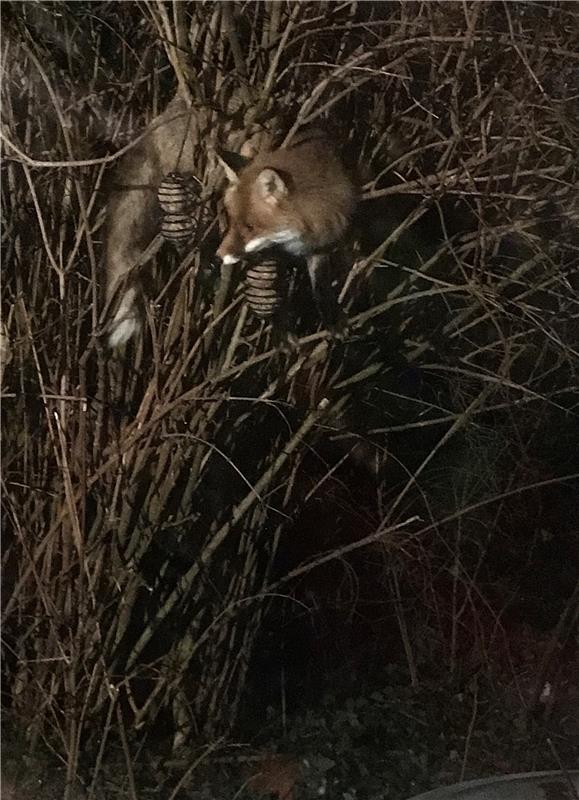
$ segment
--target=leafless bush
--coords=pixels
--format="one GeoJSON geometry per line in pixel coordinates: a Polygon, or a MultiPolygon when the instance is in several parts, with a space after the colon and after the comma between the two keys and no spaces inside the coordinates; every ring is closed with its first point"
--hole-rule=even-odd
{"type": "MultiPolygon", "coordinates": [[[[574,421],[577,354],[577,153],[579,74],[573,6],[562,3],[261,3],[78,4],[58,12],[48,4],[5,4],[3,139],[4,265],[2,311],[13,353],[3,384],[4,620],[6,659],[12,708],[32,736],[49,737],[67,757],[70,776],[91,731],[98,725],[97,770],[111,730],[148,729],[169,710],[176,744],[194,731],[227,731],[235,720],[250,658],[268,598],[288,586],[271,575],[283,535],[309,497],[300,481],[302,460],[340,430],[371,441],[380,457],[373,529],[327,558],[379,541],[403,563],[410,552],[424,574],[423,591],[435,585],[428,541],[439,531],[461,586],[476,586],[477,558],[462,569],[461,524],[472,519],[493,530],[493,512],[504,498],[572,479],[573,468],[509,482],[506,470],[493,470],[497,441],[476,455],[487,430],[524,445],[549,414],[574,421]],[[350,336],[344,344],[332,343],[307,311],[298,321],[299,349],[289,356],[273,348],[270,330],[248,317],[240,287],[224,287],[201,244],[215,234],[220,189],[208,153],[200,153],[200,177],[212,193],[207,227],[184,257],[162,250],[150,284],[147,334],[121,364],[103,347],[100,285],[106,180],[117,156],[170,97],[176,82],[183,94],[210,106],[241,89],[244,112],[230,121],[233,139],[257,120],[287,133],[304,124],[326,123],[347,141],[364,177],[373,228],[344,285],[342,298],[350,317],[350,336]],[[433,473],[457,442],[462,454],[454,499],[438,494],[433,473]],[[429,390],[424,393],[397,384],[402,366],[429,390]],[[412,447],[417,456],[389,483],[391,460],[402,461],[412,447]],[[483,472],[472,496],[467,485],[483,472]]],[[[406,631],[407,657],[416,678],[414,643],[406,631]]]]}

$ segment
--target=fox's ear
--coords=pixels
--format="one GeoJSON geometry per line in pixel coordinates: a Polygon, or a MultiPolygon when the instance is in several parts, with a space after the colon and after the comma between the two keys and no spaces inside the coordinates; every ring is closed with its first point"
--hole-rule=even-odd
{"type": "Polygon", "coordinates": [[[280,174],[276,171],[270,168],[266,168],[261,171],[257,177],[256,183],[263,199],[268,203],[274,205],[278,203],[281,199],[287,195],[288,191],[288,187],[280,174]]]}
{"type": "Polygon", "coordinates": [[[224,150],[220,149],[216,149],[216,154],[219,161],[223,167],[230,183],[234,184],[238,183],[239,178],[238,177],[240,171],[250,163],[251,159],[234,152],[224,150]]]}

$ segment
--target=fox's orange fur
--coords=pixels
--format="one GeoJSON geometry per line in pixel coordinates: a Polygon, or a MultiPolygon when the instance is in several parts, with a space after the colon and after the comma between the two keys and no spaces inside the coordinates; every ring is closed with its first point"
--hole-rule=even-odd
{"type": "Polygon", "coordinates": [[[345,316],[338,305],[336,287],[340,280],[342,246],[353,221],[358,202],[357,183],[347,171],[329,139],[318,131],[303,134],[289,146],[257,155],[253,160],[242,159],[234,154],[223,153],[221,158],[230,184],[225,196],[229,227],[217,252],[225,264],[232,264],[249,255],[270,248],[277,248],[292,256],[305,258],[315,298],[325,324],[336,332],[345,326],[345,316]]]}

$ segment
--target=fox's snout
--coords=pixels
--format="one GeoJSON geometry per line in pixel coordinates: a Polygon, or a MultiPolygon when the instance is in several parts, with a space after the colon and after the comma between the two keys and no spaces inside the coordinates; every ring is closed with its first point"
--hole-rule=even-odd
{"type": "Polygon", "coordinates": [[[238,262],[242,257],[244,253],[244,243],[239,235],[238,236],[233,228],[229,228],[225,234],[223,239],[217,251],[217,256],[226,264],[232,264],[238,262]]]}

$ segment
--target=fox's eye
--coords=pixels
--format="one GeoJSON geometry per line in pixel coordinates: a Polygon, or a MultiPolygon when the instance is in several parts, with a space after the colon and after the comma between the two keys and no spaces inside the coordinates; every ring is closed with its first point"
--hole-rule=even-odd
{"type": "Polygon", "coordinates": [[[245,227],[246,232],[249,234],[253,233],[255,229],[253,225],[249,223],[246,223],[244,227],[245,227]]]}

